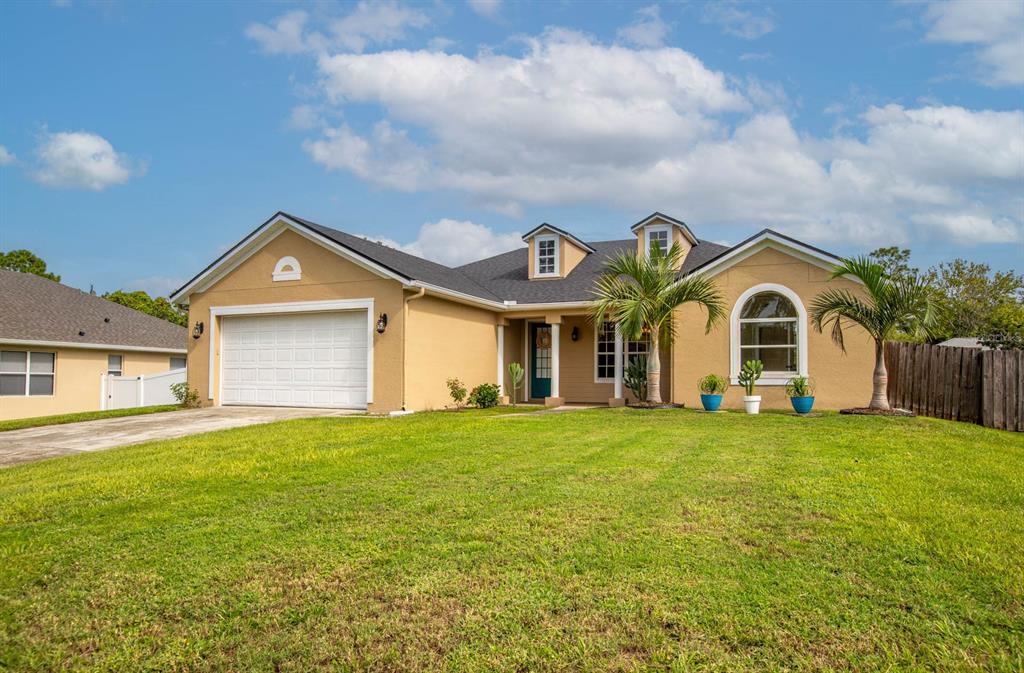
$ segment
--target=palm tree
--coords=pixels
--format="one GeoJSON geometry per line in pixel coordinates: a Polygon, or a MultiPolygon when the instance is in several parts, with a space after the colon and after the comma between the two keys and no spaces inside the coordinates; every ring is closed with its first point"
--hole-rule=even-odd
{"type": "Polygon", "coordinates": [[[883,267],[866,257],[844,259],[831,275],[833,279],[845,276],[856,278],[864,284],[866,295],[862,297],[846,289],[829,289],[821,292],[811,304],[812,323],[819,333],[830,324],[832,340],[845,352],[843,336],[844,323],[860,325],[875,340],[875,361],[872,396],[869,409],[888,410],[887,387],[888,377],[884,357],[884,342],[900,333],[923,337],[929,337],[937,325],[938,311],[930,287],[925,280],[915,274],[897,277],[889,276],[883,267]]]}
{"type": "Polygon", "coordinates": [[[591,304],[592,316],[598,327],[606,321],[617,323],[624,338],[634,340],[648,337],[647,378],[647,403],[661,404],[660,383],[660,346],[663,340],[671,343],[674,336],[674,310],[682,305],[693,302],[703,307],[707,313],[706,332],[725,315],[723,298],[711,278],[700,276],[679,278],[677,270],[685,252],[675,243],[666,253],[655,247],[649,255],[624,253],[607,261],[605,273],[597,280],[593,292],[596,297],[591,304]]]}

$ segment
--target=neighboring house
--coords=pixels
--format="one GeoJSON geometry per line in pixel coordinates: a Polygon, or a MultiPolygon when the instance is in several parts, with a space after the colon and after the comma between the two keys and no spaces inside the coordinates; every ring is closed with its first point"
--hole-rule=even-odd
{"type": "Polygon", "coordinates": [[[970,337],[953,337],[937,344],[941,346],[965,348],[980,348],[985,350],[989,349],[983,346],[978,338],[970,337]]]}
{"type": "Polygon", "coordinates": [[[177,325],[35,275],[0,269],[0,420],[96,410],[101,409],[101,378],[105,373],[132,376],[161,372],[185,366],[187,330],[177,325]]]}
{"type": "MultiPolygon", "coordinates": [[[[785,406],[784,383],[793,375],[808,374],[816,379],[819,408],[862,405],[870,398],[874,345],[857,327],[846,332],[846,354],[809,325],[807,308],[816,294],[830,285],[859,291],[860,285],[848,279],[827,280],[837,257],[767,229],[732,248],[696,238],[684,223],[656,212],[632,227],[630,239],[589,243],[546,223],[524,235],[525,247],[453,269],[374,242],[278,212],[178,290],[170,299],[190,305],[189,382],[207,404],[349,407],[379,412],[441,408],[450,403],[445,381],[455,376],[470,386],[493,381],[508,395],[507,364],[517,360],[526,370],[523,401],[622,404],[627,396],[622,384],[623,359],[646,351],[646,343],[619,340],[612,324],[597,330],[587,316],[591,289],[612,254],[646,252],[653,241],[679,243],[687,252],[679,274],[702,273],[712,276],[722,289],[731,317],[705,336],[705,316],[692,305],[680,310],[675,341],[662,356],[664,399],[690,406],[699,405],[698,378],[712,371],[735,379],[742,359],[761,358],[767,370],[759,388],[767,408],[785,406]]],[[[726,405],[741,406],[742,390],[735,386],[727,394],[726,405]]]]}

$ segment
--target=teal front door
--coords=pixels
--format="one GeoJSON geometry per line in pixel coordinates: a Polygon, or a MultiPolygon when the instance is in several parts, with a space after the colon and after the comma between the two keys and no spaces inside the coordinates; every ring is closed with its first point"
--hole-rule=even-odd
{"type": "Polygon", "coordinates": [[[530,328],[531,359],[530,392],[530,398],[542,398],[549,397],[551,392],[551,326],[532,322],[530,328]]]}

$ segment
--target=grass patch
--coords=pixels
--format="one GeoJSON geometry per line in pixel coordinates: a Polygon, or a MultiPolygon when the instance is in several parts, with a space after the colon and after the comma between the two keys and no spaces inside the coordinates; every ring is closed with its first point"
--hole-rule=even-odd
{"type": "Polygon", "coordinates": [[[1024,436],[927,418],[895,419],[824,414],[818,417],[605,409],[564,414],[513,417],[477,412],[419,414],[395,419],[349,418],[301,419],[52,460],[0,470],[0,666],[20,670],[208,670],[823,671],[1020,671],[1024,663],[1024,436]]]}
{"type": "Polygon", "coordinates": [[[156,405],[156,406],[85,412],[0,421],[0,432],[29,428],[122,417],[141,415],[178,410],[182,407],[175,405],[156,405]]]}

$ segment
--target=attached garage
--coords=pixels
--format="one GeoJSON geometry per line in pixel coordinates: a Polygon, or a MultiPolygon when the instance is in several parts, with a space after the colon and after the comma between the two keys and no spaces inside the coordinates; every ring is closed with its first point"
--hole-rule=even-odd
{"type": "Polygon", "coordinates": [[[344,408],[365,409],[371,398],[367,375],[372,368],[372,353],[369,347],[368,310],[356,310],[287,314],[225,315],[221,318],[221,404],[344,408]]]}

